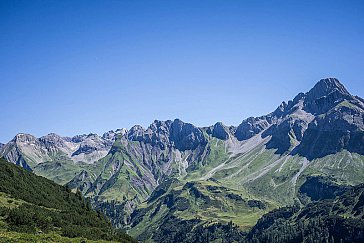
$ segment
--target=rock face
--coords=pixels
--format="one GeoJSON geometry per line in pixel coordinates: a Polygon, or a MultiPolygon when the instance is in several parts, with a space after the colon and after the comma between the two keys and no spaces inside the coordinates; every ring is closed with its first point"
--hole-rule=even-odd
{"type": "Polygon", "coordinates": [[[261,132],[269,127],[271,123],[271,118],[267,116],[263,116],[261,117],[253,118],[255,117],[250,117],[243,121],[237,128],[235,132],[235,135],[237,139],[241,141],[244,140],[248,139],[261,132]]]}
{"type": "Polygon", "coordinates": [[[309,124],[305,124],[305,131],[295,152],[311,160],[325,156],[329,154],[334,154],[344,149],[360,154],[364,154],[364,148],[363,144],[364,138],[364,128],[363,124],[364,104],[362,100],[354,96],[350,95],[343,85],[336,79],[332,78],[328,78],[319,81],[303,98],[303,110],[315,116],[309,124]]]}
{"type": "Polygon", "coordinates": [[[334,104],[342,100],[346,99],[350,99],[352,98],[350,94],[341,83],[337,79],[333,78],[326,78],[328,79],[323,79],[318,82],[305,96],[304,109],[309,112],[313,114],[321,114],[326,112],[333,108],[334,104]]]}
{"type": "Polygon", "coordinates": [[[108,134],[107,136],[104,135],[101,137],[96,134],[90,134],[86,136],[79,142],[79,145],[76,151],[72,152],[71,156],[72,160],[77,161],[86,161],[90,163],[91,163],[98,160],[98,159],[103,158],[107,154],[116,138],[116,134],[112,135],[108,134]]]}
{"type": "Polygon", "coordinates": [[[169,120],[167,121],[154,121],[145,131],[142,126],[137,125],[131,128],[128,134],[129,140],[143,142],[149,144],[153,146],[158,146],[162,149],[173,147],[181,151],[189,150],[193,150],[200,146],[204,146],[208,141],[204,138],[202,130],[188,123],[185,123],[178,119],[175,119],[173,122],[169,120]]]}
{"type": "Polygon", "coordinates": [[[188,123],[185,123],[178,119],[176,119],[171,125],[170,140],[176,148],[182,151],[189,150],[193,150],[197,148],[199,146],[205,146],[207,142],[206,138],[204,136],[202,130],[188,123]]]}
{"type": "Polygon", "coordinates": [[[164,149],[170,146],[171,146],[170,141],[169,134],[170,136],[170,129],[172,122],[173,121],[159,121],[155,120],[145,131],[143,127],[142,127],[138,125],[132,127],[128,133],[127,135],[129,139],[129,140],[134,141],[144,142],[153,146],[157,146],[161,149],[164,149]]]}
{"type": "Polygon", "coordinates": [[[344,149],[360,154],[364,154],[364,128],[363,123],[364,113],[363,104],[360,104],[354,107],[353,102],[345,100],[340,103],[333,109],[321,116],[316,117],[313,122],[310,123],[304,135],[300,144],[297,148],[297,153],[310,159],[322,157],[329,154],[333,154],[344,149]]]}
{"type": "Polygon", "coordinates": [[[223,140],[226,140],[230,138],[231,134],[228,127],[226,127],[222,122],[218,122],[212,127],[211,131],[212,129],[211,133],[213,137],[223,140]]]}

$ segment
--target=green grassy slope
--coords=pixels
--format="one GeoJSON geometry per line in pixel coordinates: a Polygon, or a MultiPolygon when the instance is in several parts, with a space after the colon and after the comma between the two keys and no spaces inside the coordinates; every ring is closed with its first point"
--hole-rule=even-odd
{"type": "Polygon", "coordinates": [[[120,231],[112,228],[110,222],[105,219],[103,215],[92,210],[88,202],[83,199],[81,193],[73,193],[68,189],[53,182],[47,179],[36,175],[4,160],[0,158],[0,239],[3,241],[17,242],[28,241],[41,241],[44,239],[50,239],[47,241],[62,241],[67,242],[76,241],[82,238],[93,240],[104,240],[124,242],[133,242],[132,238],[120,231]]]}

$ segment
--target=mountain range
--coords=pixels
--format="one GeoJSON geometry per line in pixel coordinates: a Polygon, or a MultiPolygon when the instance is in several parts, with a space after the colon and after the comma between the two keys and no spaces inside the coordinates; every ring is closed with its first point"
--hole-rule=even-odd
{"type": "Polygon", "coordinates": [[[80,190],[86,198],[89,198],[95,208],[104,212],[116,227],[124,228],[133,236],[140,240],[168,241],[162,227],[179,222],[207,229],[212,225],[235,225],[239,235],[254,231],[268,213],[281,207],[296,207],[303,208],[291,214],[292,218],[286,218],[287,222],[299,222],[297,214],[315,200],[308,196],[304,197],[302,191],[312,178],[322,178],[338,185],[344,185],[351,188],[364,182],[364,100],[357,96],[351,95],[337,78],[327,78],[319,81],[312,89],[305,93],[300,93],[288,102],[283,102],[271,113],[258,117],[250,117],[244,120],[237,126],[227,126],[220,122],[208,127],[198,127],[180,120],[155,121],[147,128],[137,125],[129,129],[121,129],[107,132],[101,136],[94,134],[63,137],[52,133],[40,138],[24,133],[18,134],[8,143],[0,146],[0,155],[9,161],[35,173],[75,190],[80,190]]]}

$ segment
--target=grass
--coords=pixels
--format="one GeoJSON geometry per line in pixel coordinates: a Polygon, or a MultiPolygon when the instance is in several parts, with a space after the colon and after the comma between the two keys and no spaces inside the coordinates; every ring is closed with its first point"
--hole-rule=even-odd
{"type": "Polygon", "coordinates": [[[342,106],[357,110],[359,109],[361,110],[357,105],[353,104],[346,100],[343,101],[336,106],[337,108],[344,107],[342,106]]]}
{"type": "Polygon", "coordinates": [[[99,242],[101,243],[106,242],[117,242],[115,241],[105,241],[101,240],[95,241],[84,238],[79,237],[77,238],[70,238],[61,236],[58,234],[54,232],[48,233],[47,234],[41,233],[36,235],[32,234],[15,232],[11,231],[7,231],[3,229],[0,229],[0,242],[18,243],[29,242],[41,243],[50,242],[70,243],[91,242],[99,242]]]}
{"type": "Polygon", "coordinates": [[[0,192],[0,204],[2,207],[6,207],[11,209],[14,208],[16,208],[26,202],[20,199],[16,199],[3,192],[0,192]]]}

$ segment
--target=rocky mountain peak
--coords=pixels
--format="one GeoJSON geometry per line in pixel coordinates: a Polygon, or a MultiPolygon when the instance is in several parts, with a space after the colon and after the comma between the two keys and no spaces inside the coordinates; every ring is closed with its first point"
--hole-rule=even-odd
{"type": "Polygon", "coordinates": [[[237,128],[235,132],[235,136],[236,136],[238,140],[245,140],[250,138],[264,130],[270,126],[270,117],[266,116],[261,116],[263,117],[259,117],[253,118],[255,117],[250,117],[244,120],[237,128]]]}
{"type": "Polygon", "coordinates": [[[148,128],[146,132],[150,134],[151,133],[156,133],[168,136],[169,130],[172,123],[172,121],[170,120],[165,121],[155,120],[148,128]]]}
{"type": "Polygon", "coordinates": [[[337,92],[345,96],[350,96],[350,94],[346,89],[343,84],[341,84],[339,80],[335,78],[324,78],[326,79],[321,79],[306,95],[306,99],[311,100],[319,99],[320,98],[324,96],[328,96],[329,94],[333,92],[337,92]]]}
{"type": "Polygon", "coordinates": [[[98,135],[94,133],[90,133],[86,136],[85,140],[101,140],[101,137],[98,135]]]}
{"type": "Polygon", "coordinates": [[[213,126],[212,131],[212,136],[215,137],[219,139],[225,140],[229,139],[230,135],[229,130],[230,129],[221,122],[218,122],[213,126]]]}
{"type": "Polygon", "coordinates": [[[27,142],[31,142],[36,140],[36,136],[35,138],[33,135],[22,133],[18,133],[13,139],[14,142],[18,142],[22,143],[27,142]]]}
{"type": "Polygon", "coordinates": [[[112,130],[111,130],[107,132],[102,135],[102,138],[105,139],[110,140],[114,139],[117,134],[112,130]]]}
{"type": "Polygon", "coordinates": [[[334,78],[327,78],[319,81],[310,91],[305,94],[304,103],[304,110],[310,113],[315,115],[322,114],[327,112],[338,104],[344,100],[352,100],[353,98],[343,85],[339,81],[338,79],[334,78]]]}
{"type": "Polygon", "coordinates": [[[54,140],[59,139],[62,137],[55,133],[50,133],[44,136],[43,137],[43,138],[50,139],[54,140]]]}
{"type": "Polygon", "coordinates": [[[175,147],[180,150],[182,151],[187,150],[191,150],[195,149],[200,145],[204,146],[207,142],[206,138],[204,136],[202,131],[198,128],[191,124],[187,123],[185,123],[179,119],[175,119],[171,125],[170,140],[173,141],[175,147]]]}
{"type": "Polygon", "coordinates": [[[96,134],[90,133],[90,134],[83,138],[78,148],[75,152],[72,153],[72,156],[76,156],[82,154],[86,155],[91,154],[94,152],[101,151],[108,151],[110,147],[111,149],[112,144],[115,139],[115,136],[114,136],[110,138],[101,137],[96,134]]]}
{"type": "Polygon", "coordinates": [[[123,128],[119,129],[118,129],[114,131],[115,130],[111,130],[109,131],[104,133],[102,136],[103,139],[112,141],[116,140],[117,135],[119,135],[123,136],[127,134],[127,129],[123,128]]]}
{"type": "Polygon", "coordinates": [[[281,117],[285,112],[287,109],[288,105],[284,100],[276,109],[272,114],[277,117],[281,117]]]}
{"type": "Polygon", "coordinates": [[[72,137],[71,141],[75,143],[79,143],[83,141],[87,136],[86,134],[81,134],[83,135],[76,135],[72,137]]]}
{"type": "Polygon", "coordinates": [[[39,141],[43,144],[48,148],[60,148],[67,147],[65,144],[65,140],[60,136],[54,133],[50,133],[50,134],[44,136],[40,138],[39,137],[39,141]]]}
{"type": "Polygon", "coordinates": [[[128,130],[125,128],[120,128],[122,129],[117,129],[115,132],[115,133],[120,135],[123,136],[127,134],[128,130]]]}
{"type": "Polygon", "coordinates": [[[145,131],[143,127],[139,125],[136,125],[134,126],[128,131],[127,136],[129,140],[136,141],[142,141],[143,139],[144,131],[145,131]]]}
{"type": "Polygon", "coordinates": [[[64,139],[60,136],[54,133],[50,133],[44,136],[40,137],[40,140],[50,142],[54,142],[52,143],[59,142],[61,140],[62,140],[64,139]]]}

